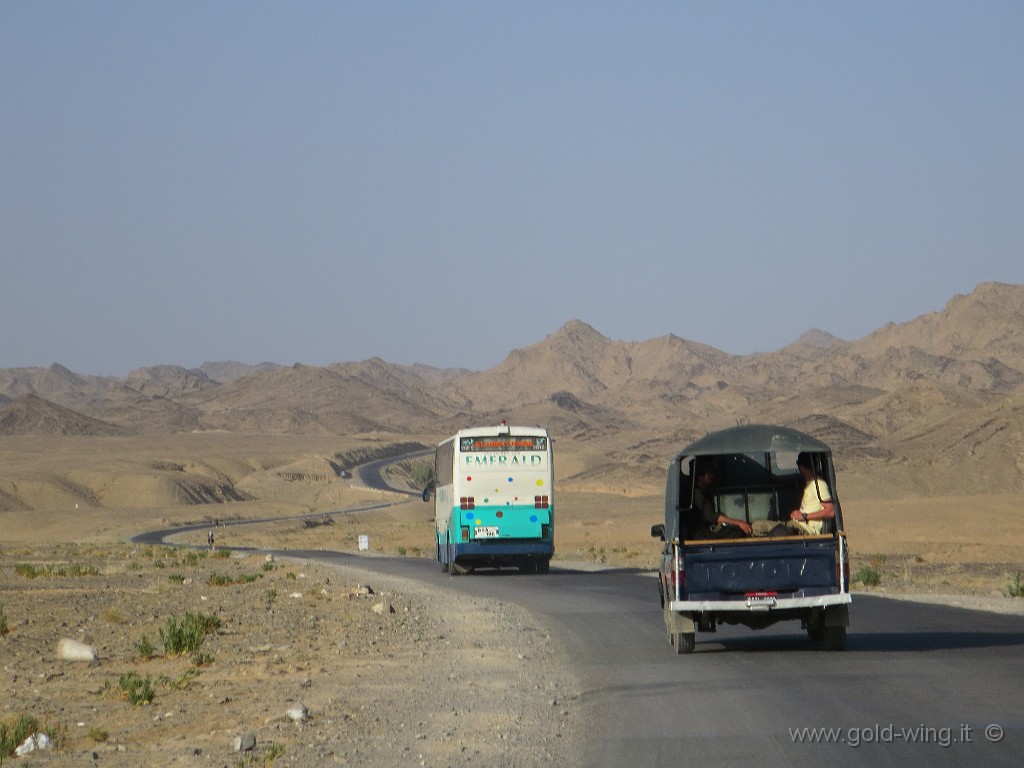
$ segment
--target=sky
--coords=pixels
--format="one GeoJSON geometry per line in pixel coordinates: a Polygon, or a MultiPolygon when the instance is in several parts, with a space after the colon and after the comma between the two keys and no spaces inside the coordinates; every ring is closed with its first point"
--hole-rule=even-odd
{"type": "Polygon", "coordinates": [[[876,0],[857,2],[622,2],[541,0],[262,2],[258,0],[0,0],[0,368],[61,365],[83,374],[122,375],[142,366],[230,361],[320,365],[379,357],[389,362],[485,370],[579,318],[609,338],[637,342],[672,334],[738,355],[779,349],[814,327],[849,341],[936,310],[985,281],[1024,284],[1024,3],[876,0]]]}

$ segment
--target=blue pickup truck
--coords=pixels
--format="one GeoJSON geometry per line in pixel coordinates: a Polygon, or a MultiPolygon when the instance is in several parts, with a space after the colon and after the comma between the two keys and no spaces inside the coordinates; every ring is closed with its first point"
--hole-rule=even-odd
{"type": "Polygon", "coordinates": [[[650,533],[663,542],[659,579],[659,593],[669,640],[678,654],[694,652],[696,632],[714,632],[720,623],[739,624],[758,630],[786,620],[799,621],[811,640],[822,642],[828,650],[843,650],[849,619],[849,558],[830,447],[813,437],[782,426],[746,425],[711,433],[684,448],[669,462],[665,500],[665,522],[653,526],[650,533]],[[702,467],[714,466],[713,484],[704,477],[702,467]]]}

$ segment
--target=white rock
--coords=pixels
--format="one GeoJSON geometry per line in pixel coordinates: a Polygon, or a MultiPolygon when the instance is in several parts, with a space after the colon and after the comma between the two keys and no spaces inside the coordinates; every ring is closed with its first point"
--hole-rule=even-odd
{"type": "Polygon", "coordinates": [[[24,742],[15,749],[15,756],[24,756],[36,750],[42,751],[48,749],[50,745],[50,741],[48,737],[45,733],[36,733],[26,738],[24,742]]]}
{"type": "Polygon", "coordinates": [[[57,645],[57,653],[58,657],[65,660],[95,662],[98,658],[98,653],[95,648],[87,644],[67,638],[62,638],[57,645]]]}
{"type": "Polygon", "coordinates": [[[288,709],[286,713],[289,718],[290,719],[295,722],[304,722],[309,716],[307,707],[301,703],[298,704],[288,709]]]}

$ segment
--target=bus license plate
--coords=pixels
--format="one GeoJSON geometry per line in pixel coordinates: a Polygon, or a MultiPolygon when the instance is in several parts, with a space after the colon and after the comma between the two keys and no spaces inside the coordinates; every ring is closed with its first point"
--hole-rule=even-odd
{"type": "Polygon", "coordinates": [[[499,528],[496,526],[478,526],[474,528],[474,534],[475,538],[495,538],[499,536],[499,528]]]}

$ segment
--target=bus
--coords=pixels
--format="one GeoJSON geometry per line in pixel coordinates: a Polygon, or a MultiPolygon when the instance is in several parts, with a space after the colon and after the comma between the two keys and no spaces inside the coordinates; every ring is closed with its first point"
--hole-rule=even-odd
{"type": "MultiPolygon", "coordinates": [[[[516,567],[524,573],[547,573],[554,550],[554,494],[551,438],[545,428],[510,426],[503,420],[498,426],[466,428],[437,445],[435,455],[434,503],[437,558],[444,572],[467,573],[478,567],[516,567]]],[[[429,486],[422,496],[428,502],[431,495],[429,486]]]]}

